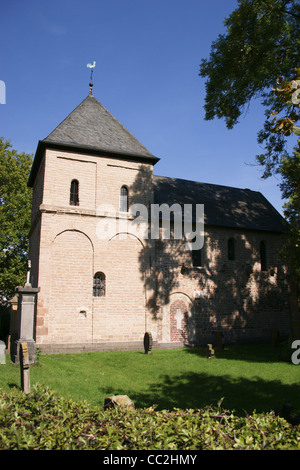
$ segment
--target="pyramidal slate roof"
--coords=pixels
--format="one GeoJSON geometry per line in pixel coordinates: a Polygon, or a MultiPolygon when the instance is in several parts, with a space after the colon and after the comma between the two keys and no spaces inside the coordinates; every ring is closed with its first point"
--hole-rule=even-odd
{"type": "Polygon", "coordinates": [[[110,151],[149,157],[154,157],[120,122],[92,95],[88,95],[67,117],[63,122],[56,127],[50,135],[43,140],[46,142],[52,142],[110,151]]]}
{"type": "Polygon", "coordinates": [[[128,158],[143,162],[146,161],[155,164],[159,159],[150,153],[106,108],[90,93],[48,136],[44,139],[39,141],[32,168],[28,184],[32,187],[42,156],[42,152],[44,148],[50,148],[71,149],[86,152],[93,152],[100,154],[128,158]]]}
{"type": "Polygon", "coordinates": [[[184,204],[193,204],[193,208],[197,204],[204,204],[204,225],[219,226],[223,227],[278,232],[282,233],[287,231],[287,225],[284,219],[260,192],[253,191],[249,189],[243,189],[213,184],[204,183],[168,177],[154,176],[154,200],[156,204],[166,204],[170,207],[174,204],[180,204],[182,208],[184,204]]]}

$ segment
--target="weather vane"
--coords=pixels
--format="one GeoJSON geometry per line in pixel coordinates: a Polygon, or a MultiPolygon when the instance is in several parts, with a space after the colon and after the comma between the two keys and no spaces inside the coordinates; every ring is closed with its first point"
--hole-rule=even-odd
{"type": "Polygon", "coordinates": [[[92,95],[92,90],[93,84],[92,79],[93,73],[93,69],[94,69],[96,65],[96,61],[93,61],[93,64],[89,63],[87,65],[88,69],[89,67],[91,71],[90,82],[89,87],[90,85],[90,95],[92,95]]]}

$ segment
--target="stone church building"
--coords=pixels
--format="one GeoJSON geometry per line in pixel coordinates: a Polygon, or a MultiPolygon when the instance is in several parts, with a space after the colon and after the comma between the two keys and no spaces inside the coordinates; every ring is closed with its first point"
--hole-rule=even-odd
{"type": "Polygon", "coordinates": [[[286,274],[278,255],[285,229],[282,217],[260,193],[248,190],[153,175],[154,166],[159,160],[122,126],[92,94],[91,87],[90,94],[45,139],[39,141],[28,184],[33,188],[32,222],[30,236],[31,284],[39,289],[35,325],[36,345],[46,352],[89,350],[142,348],[145,332],[151,332],[154,347],[176,347],[183,344],[202,345],[213,341],[213,332],[222,332],[225,343],[257,341],[270,341],[272,330],[278,330],[281,336],[289,335],[286,274]],[[170,238],[162,237],[166,217],[160,213],[158,238],[139,236],[138,213],[133,214],[130,209],[136,203],[148,209],[155,205],[204,205],[204,244],[200,250],[187,250],[184,235],[179,239],[174,237],[175,219],[170,220],[170,238]]]}

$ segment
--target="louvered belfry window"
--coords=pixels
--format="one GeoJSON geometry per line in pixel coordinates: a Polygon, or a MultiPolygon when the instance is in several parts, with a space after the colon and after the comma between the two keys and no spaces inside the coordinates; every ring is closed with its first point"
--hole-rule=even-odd
{"type": "Polygon", "coordinates": [[[93,281],[93,296],[96,297],[101,297],[105,296],[106,284],[106,279],[105,274],[101,272],[97,272],[94,276],[93,281]]]}
{"type": "Polygon", "coordinates": [[[71,181],[70,192],[70,205],[79,206],[79,184],[78,180],[75,179],[71,181]]]}

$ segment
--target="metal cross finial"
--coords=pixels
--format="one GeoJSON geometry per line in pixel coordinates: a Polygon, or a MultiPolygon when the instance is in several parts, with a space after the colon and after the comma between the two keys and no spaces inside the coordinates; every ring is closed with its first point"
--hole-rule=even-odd
{"type": "Polygon", "coordinates": [[[92,90],[93,84],[92,79],[93,73],[93,69],[94,69],[96,65],[96,61],[94,61],[93,64],[89,63],[87,65],[88,69],[89,67],[91,71],[90,81],[89,86],[90,86],[90,90],[89,94],[92,95],[92,90]]]}

